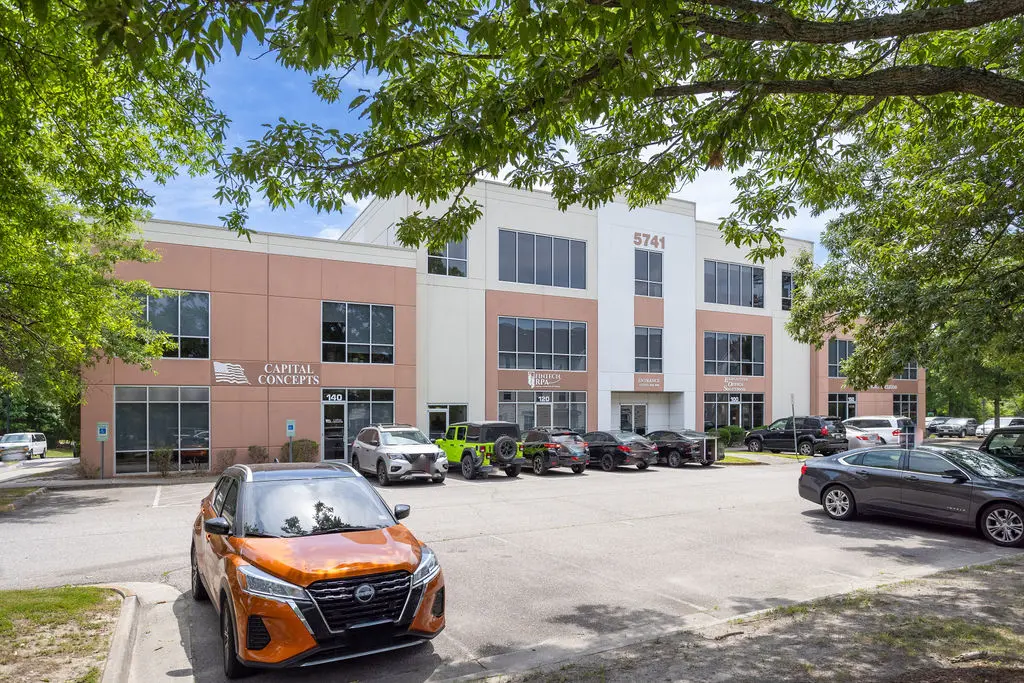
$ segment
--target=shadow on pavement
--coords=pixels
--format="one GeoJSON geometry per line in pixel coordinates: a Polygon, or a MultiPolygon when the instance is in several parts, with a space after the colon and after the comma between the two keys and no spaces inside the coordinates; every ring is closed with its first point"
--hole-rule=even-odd
{"type": "MultiPolygon", "coordinates": [[[[59,515],[77,512],[83,509],[103,506],[116,501],[100,492],[91,493],[75,492],[65,492],[57,490],[51,490],[44,495],[16,510],[8,512],[0,513],[0,519],[5,525],[22,523],[31,524],[48,523],[59,515]]],[[[25,484],[30,486],[39,484],[25,484]]]]}

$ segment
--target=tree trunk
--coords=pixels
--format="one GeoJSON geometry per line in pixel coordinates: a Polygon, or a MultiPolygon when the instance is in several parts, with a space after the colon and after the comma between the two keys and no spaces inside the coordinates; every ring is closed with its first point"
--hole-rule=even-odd
{"type": "Polygon", "coordinates": [[[1000,426],[1000,414],[1001,400],[998,394],[994,399],[994,427],[997,428],[1000,426]]]}

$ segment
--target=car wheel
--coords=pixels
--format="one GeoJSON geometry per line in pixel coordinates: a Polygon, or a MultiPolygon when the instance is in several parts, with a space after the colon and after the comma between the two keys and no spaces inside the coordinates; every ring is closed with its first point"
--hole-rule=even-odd
{"type": "Polygon", "coordinates": [[[1018,547],[1024,544],[1024,513],[1015,505],[1000,503],[987,508],[983,514],[980,526],[985,538],[999,546],[1010,547],[1018,547]]]}
{"type": "Polygon", "coordinates": [[[604,454],[601,458],[600,463],[601,468],[603,471],[610,472],[616,469],[615,461],[612,455],[608,454],[604,454]]]}
{"type": "Polygon", "coordinates": [[[435,483],[441,483],[445,481],[446,477],[446,473],[441,473],[443,474],[436,475],[432,478],[432,482],[435,483]]]}
{"type": "Polygon", "coordinates": [[[378,483],[382,486],[389,486],[391,482],[387,470],[387,468],[383,460],[379,460],[377,466],[376,471],[378,483]]]}
{"type": "Polygon", "coordinates": [[[40,458],[46,458],[46,449],[44,449],[40,455],[40,458]]]}
{"type": "Polygon", "coordinates": [[[467,454],[463,456],[461,463],[461,471],[464,478],[468,480],[473,480],[476,476],[476,468],[474,459],[471,455],[467,454]]]}
{"type": "Polygon", "coordinates": [[[532,469],[535,475],[542,475],[545,473],[546,469],[545,465],[541,457],[538,456],[533,459],[532,464],[532,469]]]}
{"type": "Polygon", "coordinates": [[[677,450],[673,450],[668,453],[667,462],[670,467],[677,468],[682,465],[682,459],[680,454],[677,450]]]}
{"type": "Polygon", "coordinates": [[[753,438],[748,441],[747,447],[750,452],[761,452],[763,448],[763,443],[761,439],[757,438],[753,438]]]}
{"type": "Polygon", "coordinates": [[[231,679],[241,678],[247,674],[249,670],[237,659],[236,632],[228,598],[225,594],[222,598],[220,622],[221,626],[222,650],[224,674],[226,678],[231,679]]]}
{"type": "Polygon", "coordinates": [[[702,467],[708,467],[715,463],[712,462],[714,461],[702,461],[701,464],[702,467]]]}
{"type": "Polygon", "coordinates": [[[803,441],[798,444],[798,453],[803,456],[810,456],[814,454],[814,448],[812,442],[808,441],[803,441]]]}
{"type": "Polygon", "coordinates": [[[204,585],[198,567],[194,543],[191,548],[191,587],[193,600],[198,601],[207,601],[209,597],[204,585]]]}
{"type": "Polygon", "coordinates": [[[645,470],[649,467],[649,463],[646,461],[640,461],[636,463],[636,466],[638,470],[645,470]]]}
{"type": "Polygon", "coordinates": [[[856,514],[856,508],[852,493],[846,487],[837,485],[827,488],[822,497],[822,503],[824,511],[832,518],[838,520],[848,520],[853,518],[856,514]]]}
{"type": "Polygon", "coordinates": [[[573,473],[576,474],[582,474],[585,470],[585,466],[583,465],[573,465],[571,468],[573,473]]]}
{"type": "Polygon", "coordinates": [[[351,466],[355,469],[357,473],[362,474],[362,471],[360,466],[359,459],[357,455],[353,454],[351,461],[351,466]]]}
{"type": "Polygon", "coordinates": [[[962,429],[959,435],[959,438],[965,438],[966,434],[966,431],[962,429]]]}
{"type": "Polygon", "coordinates": [[[506,467],[505,472],[508,477],[513,478],[518,477],[521,471],[521,465],[513,465],[506,467]]]}

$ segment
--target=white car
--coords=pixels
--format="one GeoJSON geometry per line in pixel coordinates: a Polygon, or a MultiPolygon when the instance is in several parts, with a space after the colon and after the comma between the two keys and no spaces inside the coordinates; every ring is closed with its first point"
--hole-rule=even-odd
{"type": "Polygon", "coordinates": [[[848,449],[850,450],[880,446],[881,442],[880,437],[875,433],[849,426],[844,425],[846,428],[846,433],[848,441],[848,449]]]}
{"type": "Polygon", "coordinates": [[[448,461],[443,451],[429,440],[418,428],[410,425],[372,425],[360,431],[353,443],[351,464],[358,472],[373,472],[381,486],[386,486],[396,481],[415,479],[427,479],[439,484],[445,480],[448,468],[448,461]]]}
{"type": "Polygon", "coordinates": [[[891,416],[860,416],[843,421],[845,426],[876,434],[879,438],[881,445],[899,444],[901,436],[905,434],[914,434],[916,427],[915,423],[907,417],[891,416]]]}
{"type": "Polygon", "coordinates": [[[47,441],[45,435],[41,433],[8,433],[0,438],[0,460],[12,460],[31,459],[35,454],[45,459],[47,450],[47,441]]]}
{"type": "MultiPolygon", "coordinates": [[[[995,422],[995,418],[990,418],[977,427],[975,435],[979,437],[986,436],[996,427],[995,422]]],[[[1013,417],[1001,416],[999,420],[999,427],[1018,426],[1024,426],[1024,417],[1013,417]]]]}

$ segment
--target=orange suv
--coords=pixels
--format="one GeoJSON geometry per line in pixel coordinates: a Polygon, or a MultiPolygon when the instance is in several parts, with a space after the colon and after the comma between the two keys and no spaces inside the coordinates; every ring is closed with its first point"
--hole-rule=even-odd
{"type": "Polygon", "coordinates": [[[250,667],[272,668],[314,665],[421,644],[439,634],[445,626],[445,596],[443,575],[434,553],[398,521],[408,516],[410,507],[397,504],[392,512],[369,482],[347,465],[326,463],[238,465],[228,468],[203,502],[194,526],[191,559],[192,594],[195,600],[211,599],[219,614],[225,676],[236,679],[250,667]]]}

